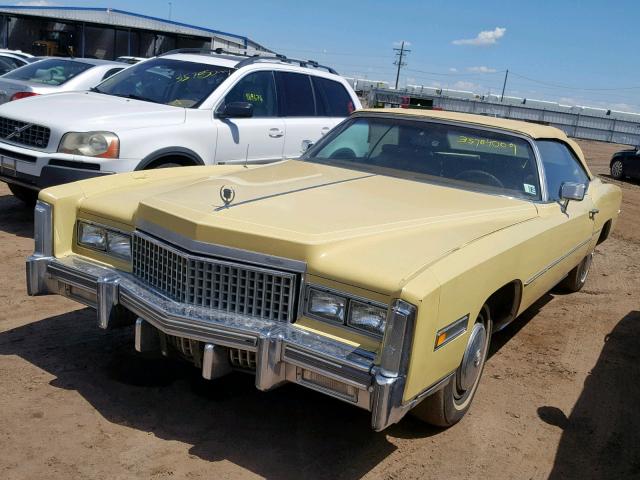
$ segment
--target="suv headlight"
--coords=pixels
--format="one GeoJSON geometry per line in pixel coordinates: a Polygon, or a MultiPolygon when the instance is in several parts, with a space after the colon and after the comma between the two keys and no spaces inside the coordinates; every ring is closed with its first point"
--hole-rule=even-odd
{"type": "Polygon", "coordinates": [[[388,307],[363,299],[352,297],[345,293],[332,291],[321,287],[307,286],[305,300],[305,313],[312,317],[333,322],[353,328],[377,337],[382,337],[385,330],[388,307]]]}
{"type": "Polygon", "coordinates": [[[79,221],[77,231],[77,243],[84,247],[103,252],[114,257],[127,261],[131,260],[131,235],[104,226],[86,222],[79,221]]]}
{"type": "Polygon", "coordinates": [[[58,152],[92,157],[107,158],[118,158],[119,154],[119,139],[116,133],[100,131],[94,132],[69,132],[64,135],[61,140],[58,148],[58,152]]]}

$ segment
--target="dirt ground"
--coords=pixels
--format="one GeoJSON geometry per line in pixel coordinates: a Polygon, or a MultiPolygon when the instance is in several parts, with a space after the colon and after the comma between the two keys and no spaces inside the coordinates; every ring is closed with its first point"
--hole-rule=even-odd
{"type": "MultiPolygon", "coordinates": [[[[131,329],[105,332],[98,329],[93,311],[57,296],[30,298],[25,294],[24,259],[32,250],[32,213],[0,186],[0,479],[153,479],[282,478],[371,479],[440,478],[561,479],[640,478],[640,221],[640,183],[617,182],[624,190],[622,214],[613,237],[598,248],[588,283],[581,293],[569,295],[548,294],[506,330],[497,334],[478,394],[466,419],[449,430],[433,429],[409,417],[381,434],[369,430],[369,413],[293,385],[265,394],[254,389],[252,377],[238,373],[213,382],[204,381],[193,367],[153,357],[141,357],[134,352],[131,329]]],[[[592,169],[607,181],[608,159],[618,146],[581,141],[592,169]]]]}

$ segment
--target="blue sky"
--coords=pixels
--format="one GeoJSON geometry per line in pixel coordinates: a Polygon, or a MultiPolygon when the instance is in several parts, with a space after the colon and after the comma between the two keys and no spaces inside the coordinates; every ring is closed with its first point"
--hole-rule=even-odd
{"type": "MultiPolygon", "coordinates": [[[[344,75],[391,81],[395,79],[393,47],[401,40],[409,41],[411,51],[401,75],[400,85],[411,84],[433,85],[485,93],[501,91],[505,69],[510,71],[506,94],[516,96],[640,112],[640,67],[638,29],[640,18],[640,2],[632,0],[603,1],[590,0],[524,1],[518,0],[450,1],[369,0],[308,2],[303,0],[261,1],[171,0],[172,20],[245,35],[272,49],[292,57],[311,58],[332,66],[344,75]]],[[[166,18],[169,13],[169,2],[161,0],[130,0],[68,1],[24,1],[17,4],[46,4],[72,6],[111,7],[166,18]]]]}

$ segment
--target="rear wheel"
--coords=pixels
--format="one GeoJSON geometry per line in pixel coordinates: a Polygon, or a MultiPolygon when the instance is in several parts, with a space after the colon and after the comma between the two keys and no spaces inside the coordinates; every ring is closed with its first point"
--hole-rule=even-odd
{"type": "Polygon", "coordinates": [[[622,179],[624,176],[623,163],[621,160],[617,160],[612,163],[610,168],[611,174],[612,177],[616,179],[622,179]]]}
{"type": "Polygon", "coordinates": [[[23,186],[11,183],[8,183],[8,187],[14,196],[29,206],[33,206],[36,202],[38,197],[38,190],[33,190],[23,186]]]}
{"type": "Polygon", "coordinates": [[[166,162],[164,163],[160,163],[151,167],[151,169],[170,168],[179,167],[183,166],[183,165],[173,162],[166,162]]]}
{"type": "Polygon", "coordinates": [[[412,410],[412,414],[421,420],[440,427],[449,427],[460,421],[468,410],[478,387],[482,372],[487,358],[492,330],[492,322],[489,307],[484,304],[470,332],[467,344],[461,363],[445,387],[424,400],[412,410]]]}
{"type": "Polygon", "coordinates": [[[559,285],[560,288],[569,292],[576,292],[582,289],[586,281],[593,258],[593,251],[583,259],[575,268],[570,271],[568,275],[559,285]]]}

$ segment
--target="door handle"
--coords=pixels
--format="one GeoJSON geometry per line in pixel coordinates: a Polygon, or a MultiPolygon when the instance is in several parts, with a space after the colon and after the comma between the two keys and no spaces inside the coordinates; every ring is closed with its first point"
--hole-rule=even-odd
{"type": "Polygon", "coordinates": [[[284,135],[284,131],[282,129],[278,128],[273,128],[269,129],[269,136],[272,138],[278,138],[283,136],[284,135]]]}
{"type": "Polygon", "coordinates": [[[597,213],[598,214],[600,209],[594,208],[589,211],[589,218],[592,220],[594,220],[597,213]]]}
{"type": "Polygon", "coordinates": [[[321,136],[325,136],[324,135],[329,132],[330,128],[331,127],[323,127],[321,130],[321,136]]]}

